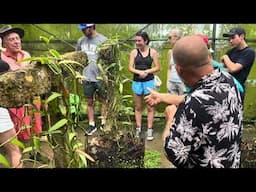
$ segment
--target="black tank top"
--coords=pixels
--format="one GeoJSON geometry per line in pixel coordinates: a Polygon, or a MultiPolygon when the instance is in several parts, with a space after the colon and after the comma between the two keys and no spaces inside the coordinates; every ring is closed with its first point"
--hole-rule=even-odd
{"type": "MultiPolygon", "coordinates": [[[[145,57],[143,57],[143,56],[139,50],[138,48],[137,50],[137,54],[135,58],[135,69],[142,70],[144,70],[151,69],[151,68],[153,61],[152,57],[150,55],[150,49],[149,47],[149,51],[147,56],[145,57]]],[[[149,74],[143,79],[139,78],[139,75],[138,74],[134,74],[134,78],[133,79],[134,81],[143,82],[147,81],[152,80],[154,79],[154,75],[153,74],[149,74]]]]}

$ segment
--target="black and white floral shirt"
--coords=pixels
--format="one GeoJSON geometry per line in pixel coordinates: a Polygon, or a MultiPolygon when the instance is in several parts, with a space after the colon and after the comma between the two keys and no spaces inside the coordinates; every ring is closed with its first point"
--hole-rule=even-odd
{"type": "Polygon", "coordinates": [[[180,104],[174,117],[173,124],[170,130],[170,134],[166,139],[164,147],[166,152],[167,158],[177,167],[193,168],[194,167],[221,168],[238,168],[240,164],[240,148],[242,128],[242,106],[241,97],[232,77],[227,73],[217,69],[212,73],[203,77],[186,97],[184,103],[180,104]]]}

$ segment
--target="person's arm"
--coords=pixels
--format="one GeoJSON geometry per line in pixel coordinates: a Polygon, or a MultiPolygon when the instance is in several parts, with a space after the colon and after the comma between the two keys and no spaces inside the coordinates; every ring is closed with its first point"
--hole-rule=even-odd
{"type": "Polygon", "coordinates": [[[145,97],[145,102],[152,106],[156,105],[160,103],[173,104],[177,106],[184,101],[185,95],[174,95],[167,93],[160,93],[149,88],[147,88],[150,94],[146,96],[145,97]]]}
{"type": "Polygon", "coordinates": [[[148,74],[144,71],[139,70],[135,69],[135,65],[134,62],[136,54],[136,50],[137,52],[136,48],[135,50],[131,51],[130,55],[129,64],[129,71],[132,73],[137,74],[141,77],[139,78],[145,78],[147,75],[148,74]]]}
{"type": "Polygon", "coordinates": [[[152,74],[159,71],[160,69],[160,65],[158,55],[158,53],[156,52],[157,51],[151,48],[151,56],[153,60],[154,65],[155,66],[150,69],[145,70],[146,73],[148,74],[152,74]]]}
{"type": "Polygon", "coordinates": [[[171,50],[169,50],[167,56],[167,77],[166,80],[167,78],[166,84],[167,89],[168,87],[168,82],[170,78],[171,64],[170,65],[171,54],[171,50]]]}
{"type": "Polygon", "coordinates": [[[228,72],[233,73],[241,71],[243,69],[243,65],[239,63],[235,63],[231,61],[228,55],[224,55],[222,58],[222,61],[224,65],[228,70],[228,72]]]}
{"type": "Polygon", "coordinates": [[[173,122],[173,118],[177,110],[177,106],[173,105],[169,105],[165,108],[165,112],[166,124],[164,130],[162,134],[162,138],[163,142],[165,141],[166,137],[170,135],[170,127],[171,127],[173,122]]]}
{"type": "Polygon", "coordinates": [[[76,51],[81,51],[81,40],[80,38],[77,42],[76,49],[76,51]]]}

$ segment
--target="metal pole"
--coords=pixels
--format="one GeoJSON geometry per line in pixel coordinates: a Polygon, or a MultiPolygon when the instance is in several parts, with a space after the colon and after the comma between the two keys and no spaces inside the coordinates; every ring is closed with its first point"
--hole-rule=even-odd
{"type": "Polygon", "coordinates": [[[215,59],[216,55],[215,47],[216,39],[216,24],[213,24],[212,40],[212,46],[211,46],[214,52],[213,55],[213,59],[215,59]]]}

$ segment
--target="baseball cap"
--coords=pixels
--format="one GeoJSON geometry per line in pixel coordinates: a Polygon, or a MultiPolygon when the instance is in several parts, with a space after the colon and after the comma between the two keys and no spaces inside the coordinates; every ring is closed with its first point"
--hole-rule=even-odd
{"type": "Polygon", "coordinates": [[[202,34],[197,34],[197,36],[201,37],[204,42],[208,45],[209,41],[208,37],[206,35],[202,34]]]}
{"type": "MultiPolygon", "coordinates": [[[[202,34],[197,34],[197,36],[201,37],[204,42],[207,46],[208,48],[209,41],[208,37],[206,35],[202,34]]],[[[212,53],[214,53],[214,50],[211,48],[209,48],[209,51],[212,53]]]]}
{"type": "Polygon", "coordinates": [[[81,30],[83,30],[95,25],[96,24],[79,24],[78,28],[81,30]]]}
{"type": "Polygon", "coordinates": [[[245,32],[243,28],[242,28],[236,27],[238,28],[232,28],[228,33],[224,33],[223,36],[224,37],[230,37],[237,34],[238,35],[244,34],[245,36],[245,32]]]}

